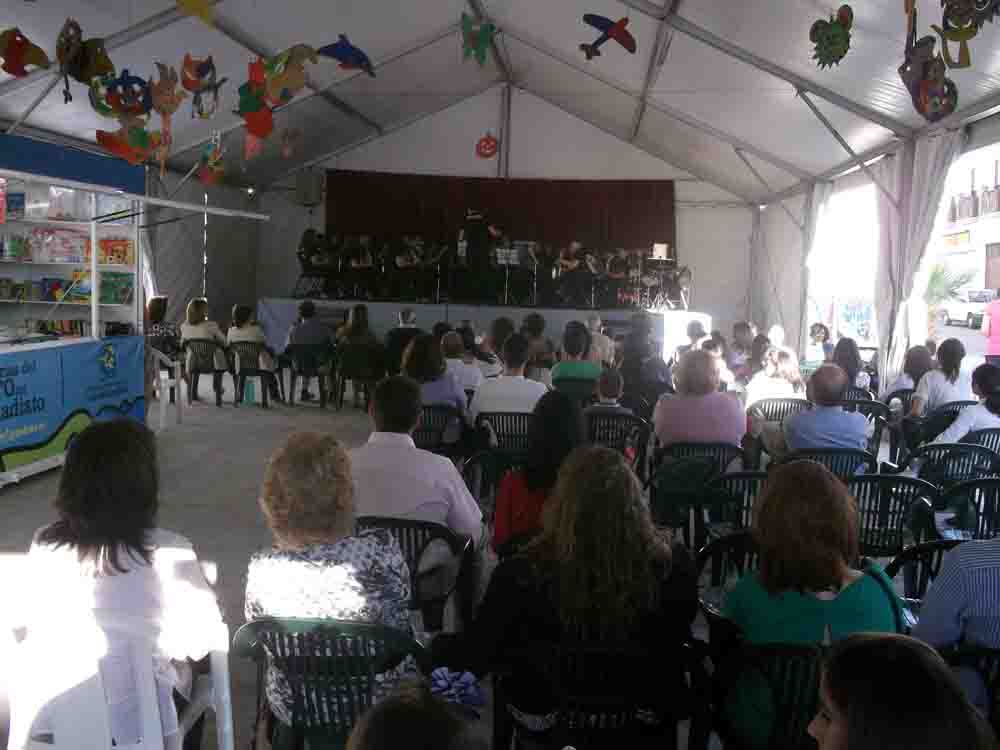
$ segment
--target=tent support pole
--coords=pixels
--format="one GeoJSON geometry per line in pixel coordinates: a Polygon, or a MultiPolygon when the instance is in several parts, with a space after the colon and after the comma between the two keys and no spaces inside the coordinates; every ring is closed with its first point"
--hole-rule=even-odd
{"type": "Polygon", "coordinates": [[[10,125],[6,132],[7,135],[12,135],[30,116],[52,90],[57,86],[60,81],[60,76],[56,75],[52,79],[43,89],[24,112],[19,116],[15,122],[10,125]]]}
{"type": "MultiPolygon", "coordinates": [[[[734,146],[734,151],[752,174],[765,189],[770,193],[773,191],[768,182],[752,164],[740,148],[734,146]]],[[[802,231],[805,232],[805,224],[796,218],[789,208],[784,202],[780,202],[781,207],[792,222],[796,226],[802,231]]]]}
{"type": "Polygon", "coordinates": [[[647,101],[651,90],[658,79],[667,58],[673,37],[672,32],[666,20],[677,13],[682,0],[673,0],[666,16],[660,21],[654,47],[651,53],[642,91],[640,95],[633,121],[629,142],[634,142],[640,131],[642,122],[647,106],[647,101]]]}

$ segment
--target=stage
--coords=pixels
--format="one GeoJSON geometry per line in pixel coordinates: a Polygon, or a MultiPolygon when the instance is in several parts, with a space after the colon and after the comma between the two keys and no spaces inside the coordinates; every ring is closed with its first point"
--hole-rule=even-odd
{"type": "MultiPolygon", "coordinates": [[[[519,327],[525,316],[531,313],[540,313],[546,320],[545,334],[558,344],[566,323],[574,320],[584,322],[595,312],[599,314],[609,335],[627,334],[635,309],[611,309],[605,310],[457,304],[433,304],[313,299],[319,317],[334,326],[341,323],[355,304],[367,305],[370,326],[375,334],[381,337],[398,325],[398,312],[406,307],[415,311],[417,326],[429,332],[435,323],[443,321],[455,326],[466,320],[471,321],[478,333],[485,333],[492,321],[501,316],[510,318],[519,327]]],[[[693,310],[646,311],[653,322],[653,338],[660,343],[665,359],[669,358],[679,345],[687,343],[686,326],[692,320],[700,320],[707,331],[711,329],[711,317],[693,310]]],[[[298,307],[302,300],[287,298],[265,298],[258,302],[257,319],[266,332],[268,345],[277,352],[284,351],[288,333],[298,314],[298,307]]]]}

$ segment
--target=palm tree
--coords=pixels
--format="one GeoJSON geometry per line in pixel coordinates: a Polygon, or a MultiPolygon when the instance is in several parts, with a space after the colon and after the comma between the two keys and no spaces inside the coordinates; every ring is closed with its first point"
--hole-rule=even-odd
{"type": "Polygon", "coordinates": [[[970,284],[976,274],[972,271],[954,272],[950,270],[943,264],[935,264],[930,270],[926,289],[924,293],[924,300],[928,307],[928,336],[934,339],[936,335],[936,326],[939,319],[940,309],[943,304],[953,300],[957,300],[959,291],[970,284]]]}

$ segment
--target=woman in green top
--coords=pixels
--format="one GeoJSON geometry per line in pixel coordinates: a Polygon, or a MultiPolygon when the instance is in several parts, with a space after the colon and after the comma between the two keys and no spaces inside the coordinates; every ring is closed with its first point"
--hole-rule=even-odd
{"type": "MultiPolygon", "coordinates": [[[[889,580],[879,566],[871,564],[861,571],[851,566],[859,559],[857,505],[844,484],[822,465],[812,461],[796,461],[774,469],[754,507],[753,533],[760,551],[760,570],[744,577],[726,597],[723,613],[739,627],[748,644],[829,644],[855,632],[898,632],[901,628],[901,606],[889,580]]],[[[731,693],[726,709],[728,721],[750,747],[768,747],[773,712],[768,689],[744,675],[731,693]]]]}

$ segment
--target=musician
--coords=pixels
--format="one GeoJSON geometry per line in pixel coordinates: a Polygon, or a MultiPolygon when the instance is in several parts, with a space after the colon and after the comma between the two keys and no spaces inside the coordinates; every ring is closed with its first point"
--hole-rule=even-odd
{"type": "Polygon", "coordinates": [[[584,257],[582,243],[575,240],[561,252],[558,262],[559,269],[558,292],[563,301],[567,306],[576,307],[589,307],[591,302],[592,286],[594,273],[592,267],[592,261],[584,257]]]}
{"type": "Polygon", "coordinates": [[[493,250],[502,233],[498,227],[488,222],[484,213],[474,209],[468,209],[463,230],[466,244],[466,264],[467,272],[464,285],[465,296],[473,301],[482,303],[490,299],[497,300],[497,287],[496,282],[497,272],[493,250]]]}
{"type": "Polygon", "coordinates": [[[618,247],[608,262],[607,271],[607,292],[604,304],[608,307],[624,306],[624,293],[628,288],[630,280],[631,266],[631,256],[625,248],[618,247]]]}
{"type": "Polygon", "coordinates": [[[368,235],[345,240],[343,255],[343,274],[346,280],[345,289],[347,296],[370,299],[374,296],[375,266],[375,260],[372,249],[371,239],[368,235]]]}

